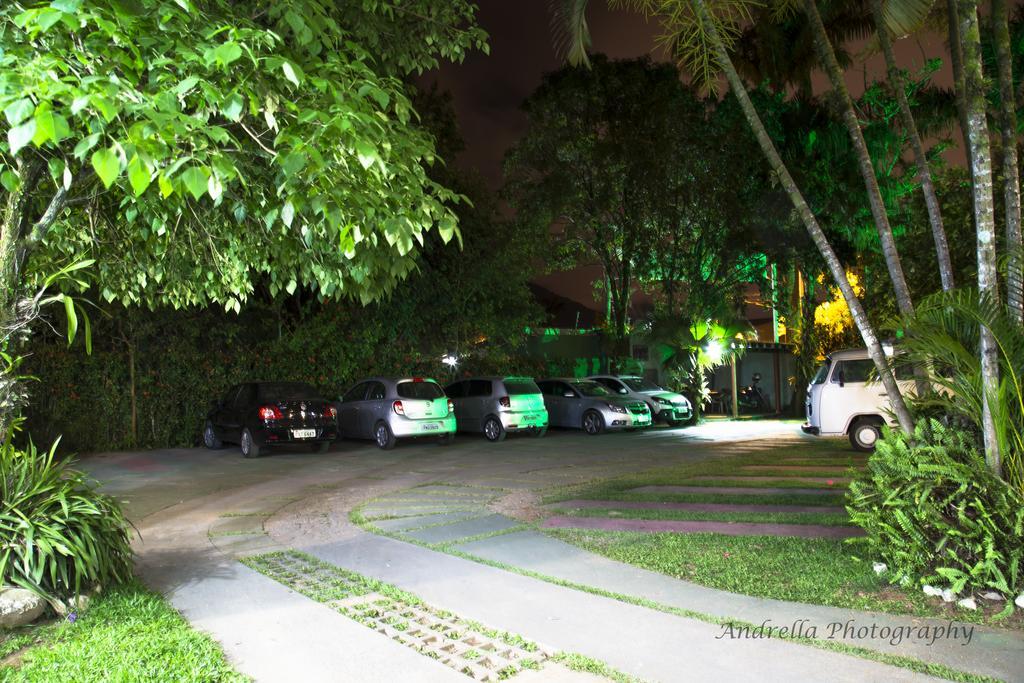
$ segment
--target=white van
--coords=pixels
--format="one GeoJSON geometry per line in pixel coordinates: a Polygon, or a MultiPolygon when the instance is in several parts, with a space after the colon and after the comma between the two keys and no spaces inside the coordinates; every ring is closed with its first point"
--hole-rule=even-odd
{"type": "MultiPolygon", "coordinates": [[[[801,427],[805,433],[826,436],[848,435],[854,449],[867,452],[873,451],[882,429],[890,415],[890,404],[886,392],[876,377],[875,367],[866,349],[853,349],[836,352],[827,357],[808,387],[806,402],[807,423],[801,427]]],[[[905,392],[914,388],[913,373],[907,369],[897,368],[896,378],[901,390],[905,392]]],[[[892,346],[883,346],[886,356],[892,356],[892,346]]]]}

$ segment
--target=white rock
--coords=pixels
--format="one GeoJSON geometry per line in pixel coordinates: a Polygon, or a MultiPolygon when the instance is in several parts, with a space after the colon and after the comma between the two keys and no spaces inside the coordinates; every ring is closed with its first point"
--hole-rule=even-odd
{"type": "Polygon", "coordinates": [[[1023,593],[1018,596],[1017,597],[1014,602],[1015,602],[1016,606],[1022,609],[1024,609],[1024,593],[1023,593]]]}
{"type": "Polygon", "coordinates": [[[875,562],[873,565],[873,569],[876,574],[881,574],[887,571],[887,564],[879,562],[875,562]]]}
{"type": "Polygon", "coordinates": [[[993,591],[987,591],[980,594],[980,597],[986,600],[996,602],[1001,602],[1005,600],[1004,596],[997,592],[993,591]]]}
{"type": "Polygon", "coordinates": [[[941,596],[943,592],[942,589],[937,588],[930,585],[923,585],[923,591],[926,595],[931,596],[941,596]]]}
{"type": "Polygon", "coordinates": [[[956,600],[957,595],[949,589],[946,589],[941,592],[941,596],[944,602],[948,603],[956,600]]]}
{"type": "Polygon", "coordinates": [[[13,628],[30,623],[41,616],[45,610],[47,604],[45,600],[29,590],[13,587],[2,587],[0,591],[0,628],[13,628]]]}
{"type": "Polygon", "coordinates": [[[965,609],[972,610],[972,611],[977,610],[977,604],[973,597],[969,597],[959,600],[957,603],[958,606],[965,609]]]}

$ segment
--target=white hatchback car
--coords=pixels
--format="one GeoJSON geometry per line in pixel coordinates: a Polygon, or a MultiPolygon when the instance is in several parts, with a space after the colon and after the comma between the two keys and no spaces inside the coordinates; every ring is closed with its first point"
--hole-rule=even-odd
{"type": "MultiPolygon", "coordinates": [[[[854,449],[867,452],[873,451],[885,423],[895,424],[890,419],[890,403],[886,392],[876,377],[874,364],[866,349],[854,349],[836,352],[828,356],[808,386],[806,404],[807,421],[802,428],[805,433],[826,436],[848,435],[854,449]]],[[[896,379],[902,391],[908,391],[914,388],[913,373],[908,369],[896,366],[896,379]]],[[[884,346],[885,354],[891,358],[893,352],[892,346],[884,346]]]]}

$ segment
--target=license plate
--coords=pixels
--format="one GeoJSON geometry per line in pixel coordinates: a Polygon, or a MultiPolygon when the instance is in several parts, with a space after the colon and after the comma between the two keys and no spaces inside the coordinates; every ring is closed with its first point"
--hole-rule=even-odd
{"type": "Polygon", "coordinates": [[[440,425],[436,423],[426,423],[422,425],[423,429],[428,430],[430,431],[439,429],[440,425]]]}
{"type": "Polygon", "coordinates": [[[316,434],[316,429],[298,429],[296,430],[292,430],[292,437],[298,439],[302,439],[315,438],[316,434]]]}

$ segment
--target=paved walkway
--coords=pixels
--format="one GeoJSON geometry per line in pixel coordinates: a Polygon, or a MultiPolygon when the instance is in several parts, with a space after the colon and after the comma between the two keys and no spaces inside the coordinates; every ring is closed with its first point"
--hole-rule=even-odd
{"type": "MultiPolygon", "coordinates": [[[[143,536],[136,546],[143,580],[165,593],[192,623],[216,637],[237,669],[261,681],[467,680],[463,676],[239,564],[235,557],[295,547],[334,564],[397,585],[436,606],[558,649],[588,655],[630,674],[651,680],[910,681],[926,677],[865,659],[776,639],[734,638],[717,625],[611,599],[364,531],[348,522],[348,512],[357,507],[383,530],[566,581],[727,619],[789,625],[797,618],[832,622],[848,616],[860,623],[901,623],[900,618],[757,599],[705,588],[607,560],[521,527],[518,522],[487,508],[507,490],[528,491],[751,449],[778,449],[785,441],[705,445],[677,429],[634,435],[608,435],[597,439],[555,431],[543,440],[513,438],[497,446],[461,436],[451,448],[412,444],[384,454],[369,446],[347,443],[323,457],[299,452],[245,462],[235,452],[172,451],[91,459],[84,465],[123,500],[143,536]],[[421,485],[439,481],[460,486],[421,485]]],[[[969,647],[943,642],[929,648],[904,641],[894,652],[1014,681],[1024,669],[1024,641],[1019,634],[978,628],[969,647]]]]}

